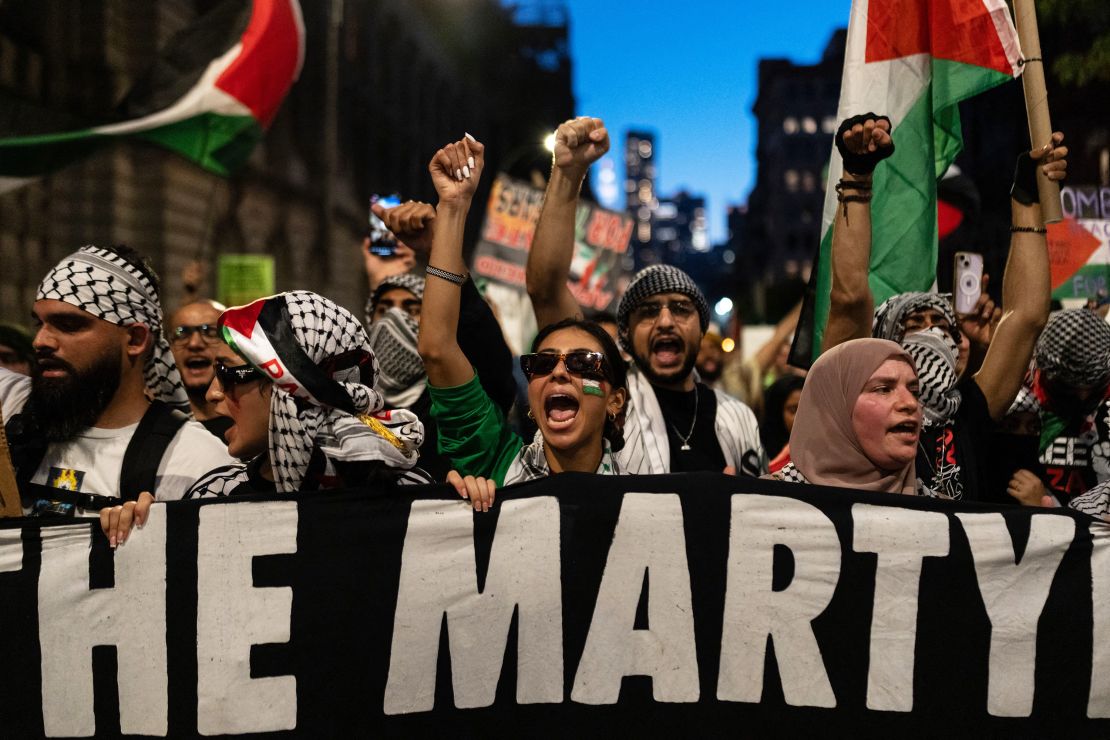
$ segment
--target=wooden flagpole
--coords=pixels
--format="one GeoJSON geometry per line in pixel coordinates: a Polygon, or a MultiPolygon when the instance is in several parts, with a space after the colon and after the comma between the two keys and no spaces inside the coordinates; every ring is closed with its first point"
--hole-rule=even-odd
{"type": "MultiPolygon", "coordinates": [[[[1031,143],[1031,148],[1035,150],[1050,143],[1052,131],[1045,79],[1034,0],[1013,0],[1015,23],[1024,59],[1024,70],[1022,76],[1031,143]]],[[[1037,173],[1038,194],[1045,223],[1055,223],[1063,219],[1060,201],[1060,191],[1058,183],[1049,179],[1038,166],[1037,173]]]]}
{"type": "Polygon", "coordinates": [[[22,506],[16,479],[14,467],[11,460],[10,453],[5,431],[2,411],[0,411],[0,518],[19,517],[23,515],[22,506]]]}

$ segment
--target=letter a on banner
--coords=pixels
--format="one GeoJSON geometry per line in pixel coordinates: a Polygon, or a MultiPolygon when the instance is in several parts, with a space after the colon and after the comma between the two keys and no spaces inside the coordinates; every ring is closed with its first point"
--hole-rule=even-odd
{"type": "Polygon", "coordinates": [[[841,545],[832,521],[820,510],[804,502],[784,497],[747,494],[732,496],[732,507],[720,668],[717,698],[724,701],[759,702],[762,698],[767,639],[771,636],[786,702],[794,706],[836,707],[836,700],[811,623],[828,607],[839,579],[841,563],[841,545]],[[773,591],[774,545],[786,546],[794,557],[794,577],[788,586],[780,591],[773,591]]]}
{"type": "Polygon", "coordinates": [[[696,702],[700,694],[689,575],[680,496],[673,494],[629,493],[624,496],[582,656],[572,690],[572,700],[587,704],[612,704],[618,700],[622,678],[627,675],[651,675],[655,701],[667,702],[696,702]],[[648,595],[648,630],[634,630],[636,610],[640,599],[645,569],[648,573],[650,591],[667,597],[648,595]]]}

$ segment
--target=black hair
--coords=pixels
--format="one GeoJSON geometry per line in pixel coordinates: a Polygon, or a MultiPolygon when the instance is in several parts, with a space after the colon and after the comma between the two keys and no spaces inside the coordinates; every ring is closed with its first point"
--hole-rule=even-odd
{"type": "Polygon", "coordinates": [[[123,244],[117,244],[103,248],[118,256],[141,273],[149,280],[157,296],[161,291],[161,279],[147,257],[136,249],[123,244]]]}
{"type": "Polygon", "coordinates": [[[764,393],[764,412],[763,421],[759,426],[761,440],[768,456],[773,459],[789,441],[789,433],[783,421],[783,411],[787,400],[794,391],[800,391],[804,384],[804,377],[791,374],[782,376],[769,386],[764,393]]]}
{"type": "Polygon", "coordinates": [[[587,318],[592,321],[598,324],[603,324],[608,323],[616,325],[618,323],[616,315],[609,311],[599,310],[591,313],[587,318]]]}
{"type": "Polygon", "coordinates": [[[609,373],[609,381],[614,389],[621,388],[626,389],[626,398],[625,403],[614,419],[606,418],[603,430],[603,437],[608,440],[613,453],[619,451],[624,447],[623,429],[627,405],[627,365],[611,335],[596,322],[588,319],[567,318],[543,327],[537,334],[531,345],[531,352],[535,352],[544,339],[556,331],[570,328],[579,329],[593,336],[602,347],[602,353],[605,357],[609,373]]]}

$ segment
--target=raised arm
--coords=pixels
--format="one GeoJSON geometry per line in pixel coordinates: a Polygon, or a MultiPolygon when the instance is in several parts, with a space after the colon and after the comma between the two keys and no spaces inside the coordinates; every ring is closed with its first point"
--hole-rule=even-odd
{"type": "Polygon", "coordinates": [[[1001,320],[995,329],[981,368],[974,376],[987,401],[992,418],[998,420],[1006,413],[1021,386],[1038,337],[1047,320],[1051,295],[1050,272],[1045,226],[1037,196],[1034,170],[1040,166],[1052,180],[1062,180],[1066,173],[1067,148],[1062,145],[1063,133],[1055,132],[1051,143],[1037,151],[1028,153],[1028,159],[1018,164],[1012,195],[1012,235],[1009,255],[1003,278],[1003,312],[1001,320]]]}
{"type": "Polygon", "coordinates": [[[582,316],[582,311],[567,285],[574,250],[576,214],[581,187],[590,166],[608,151],[610,144],[608,134],[600,118],[579,117],[561,124],[556,131],[553,166],[543,205],[527,260],[526,283],[538,324],[542,327],[568,317],[582,316]]]}
{"type": "Polygon", "coordinates": [[[439,197],[422,308],[418,346],[431,386],[444,388],[463,385],[475,377],[472,365],[458,344],[456,335],[460,312],[460,286],[452,278],[465,276],[467,272],[462,253],[462,247],[465,222],[480,175],[484,167],[484,146],[471,138],[464,138],[437,151],[429,165],[429,171],[439,197]]]}
{"type": "Polygon", "coordinates": [[[844,170],[838,189],[839,202],[834,220],[830,259],[831,269],[831,286],[829,315],[822,342],[823,352],[847,340],[870,337],[874,305],[868,279],[872,244],[871,221],[871,204],[873,172],[878,162],[892,154],[894,147],[890,134],[891,126],[888,118],[870,113],[848,119],[842,123],[837,133],[836,144],[842,155],[844,170]]]}
{"type": "Polygon", "coordinates": [[[774,365],[782,346],[796,329],[804,302],[799,301],[778,323],[775,327],[773,335],[757,350],[755,357],[761,377],[774,365]]]}

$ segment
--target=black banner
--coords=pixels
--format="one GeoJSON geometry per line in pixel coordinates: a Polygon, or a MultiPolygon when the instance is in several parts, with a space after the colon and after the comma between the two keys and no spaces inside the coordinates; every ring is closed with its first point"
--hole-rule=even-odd
{"type": "Polygon", "coordinates": [[[482,516],[444,488],[306,495],[298,498],[156,504],[147,525],[113,553],[96,525],[20,521],[0,525],[0,622],[5,680],[3,736],[290,734],[306,736],[755,735],[1110,735],[1110,528],[1067,511],[996,508],[728,477],[715,474],[611,477],[567,474],[503,490],[494,510],[482,516]]]}

